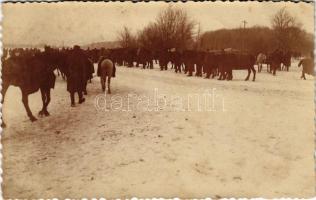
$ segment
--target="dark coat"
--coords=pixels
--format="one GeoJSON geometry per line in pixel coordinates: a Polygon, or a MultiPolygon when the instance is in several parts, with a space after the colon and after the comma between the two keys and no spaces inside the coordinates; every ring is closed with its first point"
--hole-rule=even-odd
{"type": "Polygon", "coordinates": [[[67,61],[68,74],[67,81],[67,91],[71,93],[74,92],[83,92],[85,89],[86,84],[88,75],[87,70],[87,66],[86,57],[82,50],[80,49],[74,49],[69,54],[67,61]]]}
{"type": "Polygon", "coordinates": [[[95,72],[93,62],[89,59],[87,57],[86,62],[86,66],[87,76],[87,80],[92,79],[93,77],[93,73],[95,72]]]}

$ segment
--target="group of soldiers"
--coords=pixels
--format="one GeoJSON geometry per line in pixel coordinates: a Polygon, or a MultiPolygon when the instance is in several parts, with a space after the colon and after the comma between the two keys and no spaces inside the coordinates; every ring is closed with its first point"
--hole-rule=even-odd
{"type": "MultiPolygon", "coordinates": [[[[116,72],[115,64],[123,66],[124,65],[130,67],[139,67],[153,69],[155,63],[159,64],[160,70],[167,70],[169,63],[176,73],[181,73],[182,71],[189,76],[193,76],[193,72],[197,76],[204,76],[207,78],[218,76],[220,80],[231,80],[233,77],[232,71],[241,69],[248,70],[248,75],[246,78],[247,81],[251,72],[254,73],[253,80],[255,80],[256,71],[253,65],[258,64],[258,72],[261,72],[262,64],[267,64],[267,70],[275,75],[277,69],[283,69],[288,71],[291,64],[291,58],[293,53],[289,51],[282,51],[278,49],[272,52],[266,54],[260,53],[259,55],[255,55],[245,52],[232,49],[212,50],[203,51],[191,50],[163,49],[157,50],[151,50],[144,48],[121,48],[107,49],[103,48],[99,49],[89,49],[83,50],[77,45],[73,48],[69,48],[53,49],[63,54],[74,54],[70,52],[77,52],[76,54],[70,57],[79,57],[72,60],[73,63],[80,62],[86,62],[81,59],[87,60],[91,63],[96,63],[100,62],[100,58],[108,58],[114,62],[114,77],[116,72]]],[[[9,51],[5,50],[4,53],[5,58],[8,54],[11,56],[22,56],[26,57],[39,52],[39,49],[13,49],[9,51]]],[[[88,72],[89,80],[93,76],[88,72]]],[[[72,85],[70,81],[69,86],[71,91],[72,85]]]]}
{"type": "MultiPolygon", "coordinates": [[[[196,76],[203,76],[204,73],[206,78],[219,76],[218,80],[233,80],[232,70],[247,70],[248,74],[245,80],[249,80],[251,72],[253,72],[253,82],[256,77],[255,63],[261,72],[260,65],[267,64],[269,71],[275,75],[275,71],[283,65],[287,71],[291,63],[292,54],[288,51],[282,51],[278,49],[268,54],[260,54],[256,56],[249,53],[232,49],[212,50],[204,51],[168,49],[162,50],[151,50],[143,48],[87,49],[82,49],[77,44],[72,48],[52,48],[47,46],[42,50],[34,48],[26,49],[21,48],[11,49],[4,49],[2,57],[2,78],[3,82],[2,89],[3,101],[7,88],[11,85],[20,87],[22,94],[22,101],[29,117],[32,121],[36,120],[29,108],[28,103],[28,95],[40,90],[42,95],[43,107],[39,114],[47,116],[48,114],[47,107],[50,101],[50,89],[54,88],[55,82],[55,70],[62,74],[67,81],[67,90],[70,94],[71,106],[75,106],[75,95],[77,92],[79,99],[79,105],[85,101],[84,94],[87,94],[87,83],[93,78],[94,70],[94,63],[98,63],[98,69],[103,59],[109,59],[114,65],[111,71],[113,77],[115,77],[116,65],[131,67],[139,67],[153,69],[154,63],[159,64],[160,70],[167,70],[169,65],[177,74],[183,71],[189,76],[193,76],[194,71],[196,76]]],[[[303,65],[302,76],[305,80],[305,73],[314,75],[313,70],[313,55],[312,58],[307,58],[300,61],[299,66],[303,65]]],[[[100,76],[99,69],[96,75],[100,76]]]]}
{"type": "MultiPolygon", "coordinates": [[[[154,63],[159,64],[160,70],[167,70],[170,64],[177,74],[183,72],[192,77],[195,72],[195,76],[204,76],[207,78],[219,76],[218,80],[229,80],[233,79],[232,70],[247,69],[249,73],[246,79],[247,81],[251,72],[253,72],[254,76],[253,80],[255,80],[255,74],[254,65],[258,64],[262,68],[262,64],[267,64],[269,71],[275,75],[275,71],[278,69],[282,70],[283,69],[288,71],[291,64],[291,59],[293,52],[276,49],[275,51],[265,54],[256,55],[246,52],[233,49],[211,50],[202,51],[192,50],[163,49],[157,50],[151,50],[144,48],[127,48],[105,49],[91,49],[85,50],[91,59],[96,60],[100,57],[100,55],[106,54],[111,58],[113,62],[119,65],[124,65],[128,67],[139,67],[153,69],[154,63]],[[262,59],[262,55],[264,55],[264,59],[262,59]]],[[[261,68],[257,70],[261,73],[261,68]]]]}
{"type": "MultiPolygon", "coordinates": [[[[72,48],[54,49],[46,46],[43,51],[35,48],[25,49],[19,48],[10,50],[4,49],[2,59],[4,67],[5,73],[11,81],[18,77],[21,83],[18,85],[24,85],[25,88],[31,87],[38,84],[34,78],[44,76],[48,70],[52,72],[51,68],[55,69],[63,75],[63,77],[67,77],[67,90],[70,94],[71,100],[71,105],[75,106],[74,94],[78,92],[79,103],[83,103],[85,100],[83,96],[86,92],[87,81],[93,77],[94,69],[93,64],[83,50],[78,46],[76,45],[72,48]],[[6,67],[6,65],[10,65],[10,67],[6,67]],[[45,70],[38,70],[43,69],[45,70]]],[[[53,88],[53,85],[49,86],[53,88]]]]}

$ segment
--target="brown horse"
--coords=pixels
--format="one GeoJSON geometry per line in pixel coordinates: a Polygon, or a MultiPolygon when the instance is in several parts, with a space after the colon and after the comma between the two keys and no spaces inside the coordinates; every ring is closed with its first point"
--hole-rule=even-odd
{"type": "Polygon", "coordinates": [[[223,80],[227,79],[228,80],[232,80],[233,78],[232,71],[235,70],[248,70],[248,74],[244,81],[248,81],[250,77],[251,72],[253,72],[253,77],[252,81],[255,81],[256,77],[256,71],[254,67],[256,60],[255,56],[245,53],[223,53],[220,58],[220,62],[219,66],[220,76],[218,80],[223,80]]]}
{"type": "MultiPolygon", "coordinates": [[[[22,101],[26,110],[27,114],[29,118],[32,122],[37,120],[33,115],[29,107],[28,102],[28,95],[37,92],[40,88],[43,104],[43,108],[39,111],[39,115],[43,115],[48,116],[49,112],[47,111],[47,107],[50,101],[50,89],[54,88],[55,82],[55,77],[54,73],[55,67],[49,64],[48,60],[48,52],[38,53],[34,55],[27,56],[11,57],[8,59],[3,61],[2,70],[2,78],[3,82],[2,87],[2,96],[3,94],[2,103],[3,103],[6,92],[9,86],[12,85],[20,88],[22,95],[22,101]]],[[[5,126],[4,122],[1,126],[5,126]]]]}
{"type": "Polygon", "coordinates": [[[106,89],[106,81],[108,81],[108,93],[111,94],[111,90],[110,86],[111,78],[113,74],[113,67],[114,69],[113,62],[109,59],[105,59],[101,58],[99,63],[98,65],[97,74],[100,78],[102,90],[105,91],[106,89]]]}

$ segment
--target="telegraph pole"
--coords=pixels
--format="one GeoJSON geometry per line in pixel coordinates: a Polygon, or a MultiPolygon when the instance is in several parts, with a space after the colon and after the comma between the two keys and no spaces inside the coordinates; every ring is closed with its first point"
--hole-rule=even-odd
{"type": "Polygon", "coordinates": [[[241,22],[243,23],[243,27],[244,31],[243,30],[244,34],[243,32],[242,46],[242,51],[244,51],[245,43],[245,31],[247,22],[248,21],[244,20],[241,22]]]}
{"type": "Polygon", "coordinates": [[[198,25],[198,29],[196,38],[197,44],[197,49],[199,49],[201,45],[200,37],[201,31],[201,26],[199,22],[198,25]]]}
{"type": "Polygon", "coordinates": [[[244,26],[244,30],[245,30],[247,22],[248,21],[244,20],[242,22],[244,26]]]}

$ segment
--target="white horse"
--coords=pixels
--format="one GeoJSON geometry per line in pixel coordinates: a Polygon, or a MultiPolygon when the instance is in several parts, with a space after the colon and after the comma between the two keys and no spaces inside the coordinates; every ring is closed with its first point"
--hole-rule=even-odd
{"type": "Polygon", "coordinates": [[[258,72],[261,72],[262,68],[262,64],[266,63],[267,56],[265,54],[261,53],[257,56],[256,64],[258,65],[258,72]]]}
{"type": "Polygon", "coordinates": [[[105,59],[101,58],[99,64],[98,63],[97,75],[100,77],[101,85],[103,92],[106,91],[106,80],[108,84],[108,94],[111,94],[110,84],[114,66],[112,61],[109,59],[105,59]]]}

